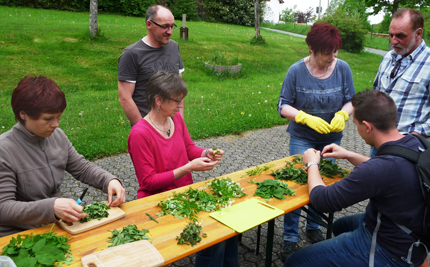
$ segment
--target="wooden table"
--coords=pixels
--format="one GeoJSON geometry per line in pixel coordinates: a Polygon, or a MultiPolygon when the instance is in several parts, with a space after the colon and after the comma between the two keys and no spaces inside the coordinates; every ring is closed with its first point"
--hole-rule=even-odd
{"type": "MultiPolygon", "coordinates": [[[[173,191],[179,192],[187,190],[189,186],[181,188],[125,203],[119,207],[126,212],[126,217],[95,229],[76,235],[71,235],[57,226],[53,226],[53,231],[61,235],[66,235],[72,238],[69,242],[73,256],[78,260],[73,262],[70,266],[82,266],[80,259],[84,256],[105,249],[108,244],[108,239],[111,235],[110,231],[114,229],[119,229],[130,224],[134,224],[140,229],[144,228],[149,230],[150,241],[161,254],[165,261],[165,266],[238,234],[237,232],[210,217],[208,212],[201,212],[198,214],[199,220],[203,220],[202,226],[204,231],[208,236],[195,246],[185,245],[177,245],[176,237],[180,234],[189,221],[185,219],[182,220],[171,215],[160,217],[156,216],[161,210],[157,205],[160,200],[164,200],[171,196],[173,191]],[[148,213],[155,217],[159,223],[153,221],[144,213],[148,213]]],[[[233,205],[241,202],[249,198],[254,198],[253,195],[256,189],[256,185],[248,182],[251,179],[258,181],[262,181],[269,178],[274,179],[270,174],[273,170],[284,168],[287,161],[291,161],[293,157],[285,158],[260,165],[260,167],[267,166],[271,166],[270,170],[264,171],[263,174],[249,177],[246,173],[256,167],[249,168],[219,177],[219,178],[228,177],[240,184],[247,196],[235,200],[233,205]]],[[[297,196],[289,197],[282,201],[278,199],[271,199],[269,204],[281,209],[286,213],[309,204],[309,198],[307,185],[301,185],[288,181],[289,187],[293,188],[297,196]]],[[[11,238],[19,234],[23,235],[28,234],[40,234],[49,232],[52,224],[41,227],[21,232],[20,233],[0,238],[0,249],[9,243],[11,238]]],[[[205,183],[213,179],[191,185],[192,188],[207,187],[205,183]]],[[[324,178],[324,182],[329,185],[341,179],[341,178],[332,179],[324,178]]],[[[274,227],[273,219],[269,229],[274,227]]],[[[301,165],[296,163],[296,167],[304,167],[301,165]]],[[[273,236],[271,236],[271,242],[273,242],[273,236]]],[[[271,260],[271,248],[269,259],[271,260]]],[[[266,255],[266,264],[268,259],[266,255]]]]}

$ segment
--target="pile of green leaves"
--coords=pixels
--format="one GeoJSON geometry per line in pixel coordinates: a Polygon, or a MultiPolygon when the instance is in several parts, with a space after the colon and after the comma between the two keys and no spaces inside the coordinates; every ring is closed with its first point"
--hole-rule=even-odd
{"type": "Polygon", "coordinates": [[[241,191],[243,190],[239,184],[227,177],[224,179],[215,178],[212,182],[207,183],[209,187],[213,192],[213,195],[203,190],[194,189],[190,187],[187,191],[180,193],[173,192],[173,197],[169,197],[166,201],[161,200],[158,204],[162,210],[157,216],[163,216],[169,214],[182,219],[182,218],[187,217],[192,221],[197,221],[197,213],[201,211],[212,212],[224,207],[229,207],[235,199],[247,195],[241,191]]]}
{"type": "Polygon", "coordinates": [[[341,177],[345,177],[349,175],[350,173],[349,171],[344,169],[340,167],[329,159],[325,158],[322,158],[320,162],[320,171],[321,175],[323,175],[329,178],[334,178],[335,175],[340,175],[341,177]]]}
{"type": "Polygon", "coordinates": [[[143,240],[147,240],[150,238],[145,234],[149,232],[149,231],[145,229],[139,230],[138,229],[136,225],[129,225],[124,227],[120,230],[119,231],[115,229],[111,231],[112,235],[109,239],[108,243],[112,243],[111,245],[107,245],[108,248],[118,246],[124,244],[130,243],[136,241],[143,240]]]}
{"type": "Polygon", "coordinates": [[[257,185],[257,189],[254,195],[254,196],[258,196],[264,198],[268,203],[270,198],[277,198],[282,200],[286,199],[284,195],[291,196],[292,196],[296,195],[293,189],[289,188],[287,184],[285,182],[278,180],[267,179],[262,182],[256,182],[252,180],[249,181],[249,182],[257,185]]]}
{"type": "Polygon", "coordinates": [[[60,266],[64,263],[69,265],[74,259],[70,250],[70,245],[68,244],[69,238],[65,236],[57,236],[56,233],[50,232],[49,233],[32,235],[18,235],[17,238],[13,237],[9,244],[3,248],[3,256],[9,256],[15,263],[19,267],[30,267],[35,266],[39,267],[50,266],[60,266]]]}
{"type": "Polygon", "coordinates": [[[227,176],[225,179],[221,179],[215,178],[212,182],[208,182],[207,184],[214,194],[215,195],[219,196],[221,199],[225,200],[242,197],[247,195],[243,191],[242,192],[243,188],[241,188],[239,183],[233,181],[229,178],[227,176]]]}
{"type": "Polygon", "coordinates": [[[177,243],[178,244],[188,244],[192,246],[196,245],[198,241],[199,243],[202,239],[200,235],[202,228],[201,223],[195,222],[190,222],[184,229],[181,233],[180,236],[176,237],[177,243]]]}
{"type": "Polygon", "coordinates": [[[303,169],[294,167],[294,164],[290,162],[287,162],[285,168],[277,170],[272,172],[271,175],[275,177],[275,179],[286,180],[290,180],[294,182],[299,184],[303,184],[307,183],[307,178],[308,180],[307,174],[303,169]]]}
{"type": "Polygon", "coordinates": [[[262,174],[262,172],[268,170],[272,166],[266,165],[262,167],[257,166],[253,169],[247,172],[248,177],[249,176],[258,175],[262,174]]]}
{"type": "MultiPolygon", "coordinates": [[[[320,174],[325,176],[328,178],[334,178],[335,175],[340,175],[341,177],[345,177],[349,175],[350,173],[349,171],[344,169],[340,167],[334,162],[327,158],[321,158],[319,166],[320,174]]],[[[303,164],[303,157],[301,156],[297,156],[291,161],[294,163],[298,163],[303,164]]]]}
{"type": "Polygon", "coordinates": [[[87,213],[89,215],[86,217],[81,219],[80,222],[83,223],[87,222],[91,220],[96,219],[100,220],[104,218],[107,218],[109,215],[108,211],[110,208],[105,202],[101,201],[100,202],[96,202],[88,206],[84,206],[83,213],[87,213]]]}

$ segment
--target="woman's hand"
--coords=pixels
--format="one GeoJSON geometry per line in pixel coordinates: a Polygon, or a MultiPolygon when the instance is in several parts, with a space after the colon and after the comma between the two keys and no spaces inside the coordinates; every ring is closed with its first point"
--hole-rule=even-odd
{"type": "Polygon", "coordinates": [[[126,197],[125,190],[121,183],[116,179],[112,179],[109,183],[108,188],[108,205],[114,207],[118,206],[125,202],[126,201],[126,197]],[[113,202],[113,196],[116,195],[116,198],[113,202]]]}
{"type": "Polygon", "coordinates": [[[214,160],[213,162],[210,158],[206,157],[199,157],[201,158],[197,158],[188,163],[190,165],[191,171],[206,171],[211,170],[217,165],[218,161],[214,160]]]}
{"type": "Polygon", "coordinates": [[[54,202],[54,212],[56,217],[66,222],[76,222],[83,218],[87,217],[88,215],[89,214],[83,213],[82,214],[83,208],[83,206],[77,205],[76,200],[65,198],[57,198],[54,202]]]}
{"type": "Polygon", "coordinates": [[[222,158],[224,154],[224,151],[220,149],[214,149],[216,150],[210,149],[208,149],[208,158],[209,158],[214,161],[220,161],[222,158]]]}

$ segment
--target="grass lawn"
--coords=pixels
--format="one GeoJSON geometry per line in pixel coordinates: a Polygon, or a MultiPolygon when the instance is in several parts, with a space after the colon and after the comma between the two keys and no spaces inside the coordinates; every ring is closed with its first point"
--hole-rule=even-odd
{"type": "MultiPolygon", "coordinates": [[[[126,142],[130,128],[129,123],[118,101],[117,90],[117,59],[125,47],[134,43],[147,34],[143,18],[99,14],[98,21],[103,36],[92,41],[88,37],[89,14],[25,8],[12,8],[0,6],[0,97],[0,133],[7,131],[15,124],[10,103],[11,93],[20,79],[26,75],[44,75],[54,80],[66,94],[68,106],[62,116],[61,127],[79,152],[89,159],[93,159],[125,152],[127,148],[126,142]]],[[[179,39],[179,28],[172,36],[179,44],[185,67],[184,77],[189,89],[185,104],[185,120],[192,138],[199,139],[230,134],[238,134],[245,131],[278,125],[287,124],[287,120],[279,118],[276,107],[282,82],[290,65],[309,54],[304,39],[264,30],[261,32],[267,44],[262,46],[249,45],[254,33],[254,28],[227,24],[200,22],[186,22],[189,29],[189,41],[179,39]],[[203,65],[216,52],[224,53],[226,57],[238,57],[243,67],[240,75],[232,77],[217,77],[203,65]]],[[[354,54],[340,51],[338,57],[348,62],[352,70],[357,92],[371,87],[382,57],[368,53],[354,54]]],[[[178,20],[176,25],[183,25],[178,20]]]]}

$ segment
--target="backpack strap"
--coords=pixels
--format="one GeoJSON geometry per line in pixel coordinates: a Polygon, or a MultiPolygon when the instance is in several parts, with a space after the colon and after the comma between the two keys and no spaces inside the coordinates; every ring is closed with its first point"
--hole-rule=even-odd
{"type": "Polygon", "coordinates": [[[377,223],[374,229],[372,237],[371,246],[369,257],[369,267],[374,267],[374,261],[375,257],[376,245],[377,233],[380,227],[381,223],[381,213],[382,212],[378,211],[377,219],[377,223]]]}
{"type": "MultiPolygon", "coordinates": [[[[381,155],[392,155],[402,157],[415,163],[417,163],[420,155],[420,153],[408,148],[402,146],[396,145],[386,145],[386,146],[379,147],[377,151],[376,156],[381,155]]],[[[424,147],[425,148],[419,148],[421,152],[429,148],[430,148],[430,144],[425,137],[418,135],[412,135],[416,138],[417,138],[424,147]]]]}
{"type": "Polygon", "coordinates": [[[405,147],[398,145],[385,145],[387,146],[380,147],[377,151],[376,156],[383,155],[392,155],[404,158],[417,164],[420,153],[405,147]]]}

